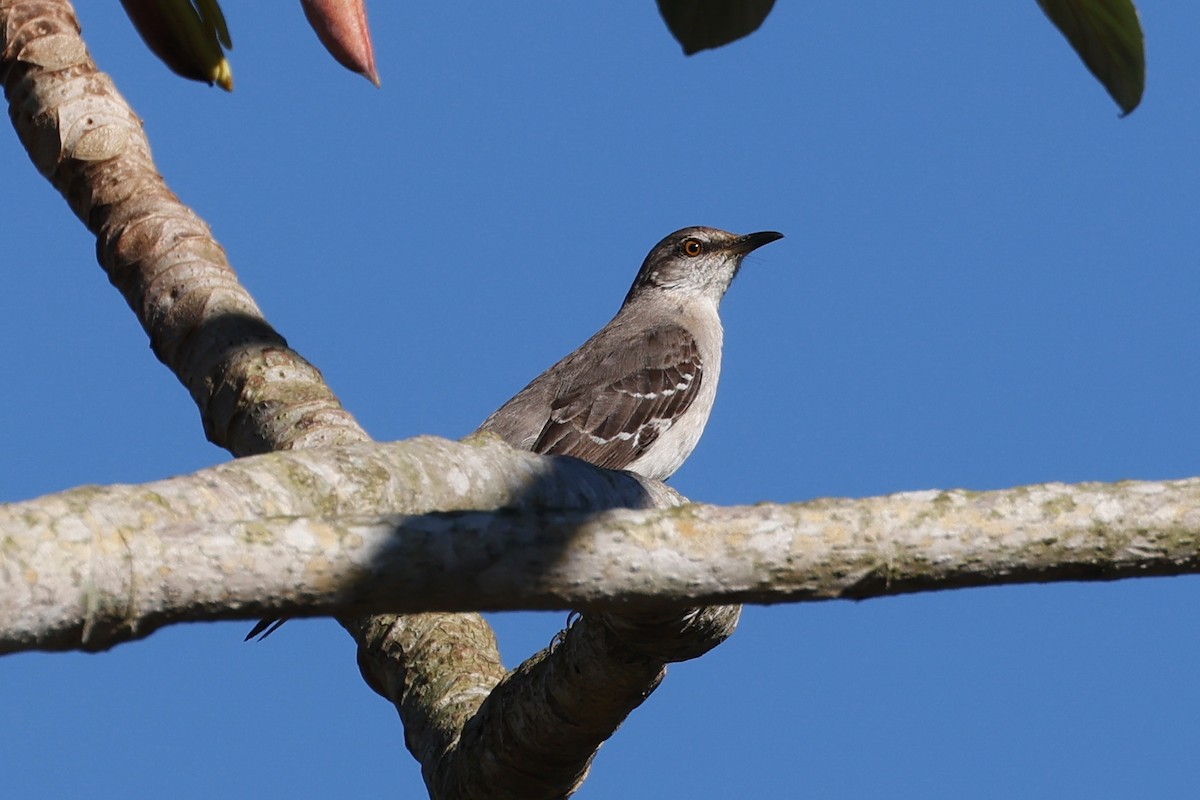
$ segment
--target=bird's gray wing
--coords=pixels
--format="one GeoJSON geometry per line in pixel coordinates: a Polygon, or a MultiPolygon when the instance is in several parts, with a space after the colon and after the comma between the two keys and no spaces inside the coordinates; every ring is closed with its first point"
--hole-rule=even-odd
{"type": "Polygon", "coordinates": [[[537,453],[570,455],[606,468],[621,469],[633,462],[691,406],[699,391],[704,375],[697,342],[689,332],[680,326],[658,326],[640,341],[625,349],[611,352],[574,386],[567,386],[551,403],[550,417],[531,449],[537,453]]]}

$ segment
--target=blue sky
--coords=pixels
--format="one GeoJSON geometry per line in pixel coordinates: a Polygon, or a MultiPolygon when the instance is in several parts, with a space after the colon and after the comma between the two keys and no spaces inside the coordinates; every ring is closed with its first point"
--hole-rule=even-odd
{"type": "MultiPolygon", "coordinates": [[[[733,504],[955,487],[990,489],[1038,482],[1168,478],[1200,475],[1198,253],[1200,97],[1195,43],[1200,7],[1178,0],[1144,4],[1149,84],[1142,107],[1125,120],[1034,4],[780,3],[758,34],[723,49],[684,59],[649,3],[372,4],[381,91],[329,60],[293,4],[227,3],[237,87],[232,96],[175,78],[146,51],[115,4],[80,3],[85,34],[96,57],[145,121],[159,165],[173,189],[206,218],[270,320],[313,363],[376,439],[468,434],[489,412],[613,315],[647,249],[670,230],[693,224],[788,234],[750,258],[725,302],[726,358],[716,410],[700,447],[671,483],[697,501],[733,504]]],[[[702,660],[673,667],[665,683],[603,749],[579,798],[886,796],[907,798],[1192,797],[1199,730],[1197,578],[959,591],[871,601],[749,608],[735,637],[702,660]]],[[[27,654],[0,659],[0,765],[10,797],[341,797],[370,792],[425,796],[393,711],[358,678],[352,642],[332,621],[293,622],[263,644],[242,644],[245,623],[177,626],[99,656],[27,654]]],[[[94,243],[5,130],[0,139],[7,290],[0,295],[3,442],[0,500],[19,500],[85,483],[143,482],[219,463],[228,456],[204,441],[196,411],[94,262],[94,243]]],[[[494,616],[510,666],[550,641],[566,614],[494,616]]]]}

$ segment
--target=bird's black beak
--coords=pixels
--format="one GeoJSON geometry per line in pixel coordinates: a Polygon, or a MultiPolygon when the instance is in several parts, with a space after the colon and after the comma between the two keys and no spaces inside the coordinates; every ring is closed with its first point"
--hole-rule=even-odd
{"type": "Polygon", "coordinates": [[[744,255],[762,246],[783,238],[783,234],[773,231],[762,231],[741,236],[732,243],[729,248],[732,253],[739,255],[744,255]]]}

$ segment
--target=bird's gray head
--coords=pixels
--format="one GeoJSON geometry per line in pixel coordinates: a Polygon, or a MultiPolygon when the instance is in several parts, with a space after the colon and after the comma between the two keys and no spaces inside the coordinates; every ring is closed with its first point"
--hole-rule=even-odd
{"type": "Polygon", "coordinates": [[[668,235],[653,248],[646,258],[624,302],[650,293],[661,291],[708,297],[718,305],[737,273],[745,256],[757,248],[781,238],[782,234],[770,231],[739,235],[708,227],[688,227],[668,235]]]}

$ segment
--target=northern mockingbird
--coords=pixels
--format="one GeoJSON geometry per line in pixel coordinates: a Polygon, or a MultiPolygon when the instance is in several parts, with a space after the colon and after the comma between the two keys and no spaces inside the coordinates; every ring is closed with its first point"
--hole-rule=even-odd
{"type": "MultiPolygon", "coordinates": [[[[696,447],[713,407],[721,365],[723,330],[717,308],[748,253],[783,236],[772,230],[742,235],[705,227],[688,227],[668,235],[649,252],[616,316],[580,347],[540,375],[484,421],[478,430],[495,432],[514,447],[539,453],[570,455],[604,468],[628,470],[663,481],[676,471],[696,447]]],[[[245,637],[268,636],[286,620],[263,619],[245,637]]]]}
{"type": "Polygon", "coordinates": [[[717,308],[748,253],[783,236],[772,230],[744,235],[704,227],[688,227],[668,235],[649,252],[616,316],[580,347],[533,380],[529,385],[491,415],[478,430],[495,432],[514,447],[539,453],[571,455],[605,468],[628,470],[663,481],[676,471],[696,447],[713,407],[721,367],[723,331],[717,308]]]}

